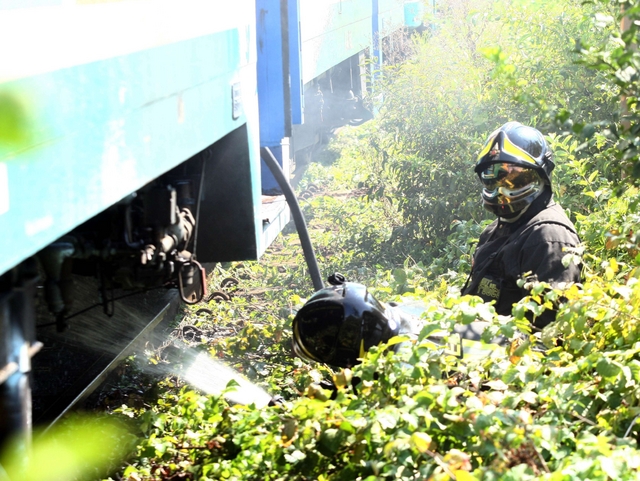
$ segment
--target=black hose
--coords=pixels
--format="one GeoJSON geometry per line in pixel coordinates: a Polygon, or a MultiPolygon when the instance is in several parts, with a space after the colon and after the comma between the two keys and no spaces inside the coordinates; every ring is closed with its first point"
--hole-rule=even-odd
{"type": "Polygon", "coordinates": [[[314,287],[317,291],[325,287],[324,286],[316,258],[303,215],[298,203],[295,195],[282,169],[271,151],[266,146],[260,149],[262,159],[263,159],[281,188],[288,204],[297,229],[304,255],[314,287]]]}

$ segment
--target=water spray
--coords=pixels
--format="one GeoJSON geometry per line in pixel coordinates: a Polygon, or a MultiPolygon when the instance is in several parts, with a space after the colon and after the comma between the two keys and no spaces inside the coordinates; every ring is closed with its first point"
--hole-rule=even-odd
{"type": "Polygon", "coordinates": [[[185,381],[209,395],[222,395],[231,402],[244,405],[254,404],[258,408],[265,407],[271,403],[273,398],[265,390],[251,382],[238,372],[221,362],[210,357],[207,352],[200,352],[196,354],[191,350],[186,353],[189,360],[188,365],[182,374],[185,381]],[[227,385],[233,380],[237,385],[227,391],[227,385]]]}

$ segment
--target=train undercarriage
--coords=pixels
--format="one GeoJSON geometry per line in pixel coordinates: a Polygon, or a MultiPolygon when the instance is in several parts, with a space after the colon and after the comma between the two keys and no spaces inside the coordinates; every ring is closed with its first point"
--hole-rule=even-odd
{"type": "MultiPolygon", "coordinates": [[[[250,156],[240,146],[247,146],[245,128],[240,128],[201,152],[72,230],[0,276],[0,330],[3,334],[0,353],[0,446],[16,433],[20,435],[21,442],[28,446],[32,425],[32,358],[43,346],[37,339],[36,326],[63,333],[74,328],[74,321],[87,311],[97,312],[106,323],[117,311],[116,304],[120,299],[153,291],[174,291],[182,302],[192,304],[200,302],[206,295],[206,272],[195,253],[209,262],[255,258],[256,238],[246,226],[255,224],[250,188],[245,181],[250,168],[250,156]],[[233,217],[221,219],[220,210],[233,217]]],[[[120,321],[117,317],[112,321],[116,328],[120,321]]]]}

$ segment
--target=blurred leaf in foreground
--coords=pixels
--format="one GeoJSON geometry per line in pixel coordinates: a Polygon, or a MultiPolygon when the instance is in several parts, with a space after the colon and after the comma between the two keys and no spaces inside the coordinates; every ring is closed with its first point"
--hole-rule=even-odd
{"type": "Polygon", "coordinates": [[[0,144],[7,144],[13,146],[20,146],[27,142],[29,129],[25,107],[17,95],[13,92],[0,89],[0,144]]]}
{"type": "Polygon", "coordinates": [[[15,448],[22,443],[9,443],[8,449],[0,454],[0,464],[5,470],[0,469],[0,481],[64,481],[94,479],[99,478],[112,468],[121,464],[132,438],[130,434],[122,425],[110,420],[93,418],[85,416],[77,416],[41,435],[35,434],[30,456],[25,457],[22,451],[15,448]]]}

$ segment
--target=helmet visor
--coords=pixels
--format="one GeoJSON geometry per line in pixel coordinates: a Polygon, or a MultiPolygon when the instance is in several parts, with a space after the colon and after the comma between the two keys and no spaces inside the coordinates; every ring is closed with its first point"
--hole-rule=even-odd
{"type": "Polygon", "coordinates": [[[344,318],[344,310],[342,306],[322,303],[318,306],[312,306],[306,309],[303,314],[295,317],[293,328],[293,344],[294,352],[301,358],[318,362],[327,362],[333,358],[344,318]]]}
{"type": "Polygon", "coordinates": [[[487,194],[495,192],[500,189],[505,189],[509,191],[518,191],[533,184],[540,182],[540,177],[536,170],[509,163],[496,163],[489,166],[480,173],[480,179],[487,194]]]}
{"type": "Polygon", "coordinates": [[[397,327],[394,321],[392,326],[385,315],[385,306],[380,303],[370,294],[365,286],[357,283],[346,283],[342,286],[322,289],[315,293],[298,312],[293,320],[293,349],[296,355],[304,359],[341,367],[351,367],[356,365],[370,347],[386,341],[392,337],[397,327]]]}
{"type": "Polygon", "coordinates": [[[364,317],[355,315],[345,315],[345,309],[341,306],[324,304],[301,310],[294,320],[293,327],[293,349],[295,354],[303,359],[341,367],[351,367],[358,363],[357,359],[364,356],[363,337],[363,321],[364,317]]]}
{"type": "Polygon", "coordinates": [[[537,170],[523,167],[508,163],[492,164],[480,172],[480,179],[483,185],[482,198],[485,208],[500,217],[509,218],[526,208],[543,192],[545,183],[537,170]]]}

